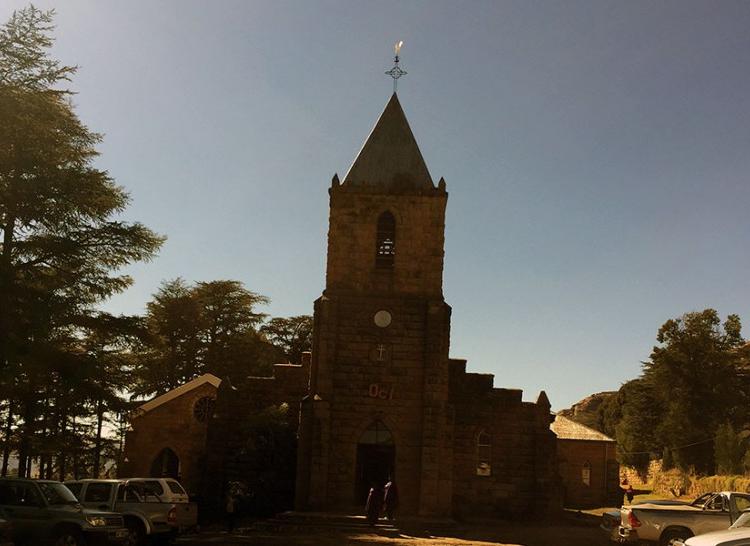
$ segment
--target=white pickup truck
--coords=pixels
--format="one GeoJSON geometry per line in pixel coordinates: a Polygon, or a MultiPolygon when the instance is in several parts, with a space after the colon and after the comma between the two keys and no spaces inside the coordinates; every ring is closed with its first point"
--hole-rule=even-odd
{"type": "Polygon", "coordinates": [[[86,479],[64,483],[74,493],[83,506],[122,514],[128,533],[127,546],[142,546],[149,542],[160,544],[168,544],[178,535],[177,512],[175,504],[163,502],[155,491],[149,488],[142,483],[129,480],[105,479],[86,479]]]}
{"type": "Polygon", "coordinates": [[[621,523],[619,529],[619,543],[636,543],[640,542],[655,543],[661,546],[672,546],[692,536],[717,530],[726,529],[737,519],[742,512],[750,508],[750,494],[737,492],[718,492],[703,494],[690,504],[684,505],[666,505],[647,503],[625,506],[621,510],[621,523]]]}

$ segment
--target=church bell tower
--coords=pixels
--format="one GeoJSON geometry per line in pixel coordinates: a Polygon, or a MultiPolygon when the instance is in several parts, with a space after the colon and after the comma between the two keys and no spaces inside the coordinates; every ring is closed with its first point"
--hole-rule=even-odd
{"type": "Polygon", "coordinates": [[[297,509],[336,509],[361,505],[371,485],[395,477],[398,481],[402,512],[426,515],[448,515],[452,493],[452,412],[448,402],[448,356],[451,312],[442,295],[445,210],[448,196],[444,180],[434,185],[395,91],[342,182],[335,175],[329,189],[330,201],[326,282],[322,296],[315,302],[313,352],[309,393],[302,403],[296,497],[297,509]]]}

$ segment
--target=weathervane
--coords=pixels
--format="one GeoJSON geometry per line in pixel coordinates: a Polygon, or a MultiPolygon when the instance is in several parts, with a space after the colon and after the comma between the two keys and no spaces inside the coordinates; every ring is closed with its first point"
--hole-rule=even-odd
{"type": "Polygon", "coordinates": [[[385,72],[385,73],[393,78],[393,90],[395,94],[397,90],[397,82],[400,77],[407,74],[406,70],[401,69],[399,65],[399,56],[400,50],[403,44],[403,41],[398,41],[394,46],[394,50],[395,54],[394,59],[394,66],[390,70],[385,72]]]}

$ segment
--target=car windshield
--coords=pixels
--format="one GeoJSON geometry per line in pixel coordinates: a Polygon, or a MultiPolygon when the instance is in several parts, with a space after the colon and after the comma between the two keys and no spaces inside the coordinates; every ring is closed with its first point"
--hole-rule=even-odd
{"type": "Polygon", "coordinates": [[[743,528],[750,528],[750,511],[745,511],[747,512],[743,512],[730,528],[734,529],[743,528]]]}
{"type": "Polygon", "coordinates": [[[78,504],[78,501],[74,494],[62,483],[48,482],[40,482],[37,484],[48,504],[52,505],[69,504],[78,504]]]}

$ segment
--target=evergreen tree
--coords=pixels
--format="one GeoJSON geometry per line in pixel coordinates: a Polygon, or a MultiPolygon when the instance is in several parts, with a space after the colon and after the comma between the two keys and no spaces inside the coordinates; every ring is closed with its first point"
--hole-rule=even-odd
{"type": "MultiPolygon", "coordinates": [[[[53,14],[32,7],[16,12],[0,30],[0,399],[5,400],[6,418],[17,425],[4,428],[7,447],[10,429],[19,459],[19,474],[28,475],[34,456],[47,471],[52,468],[50,447],[86,446],[89,432],[86,421],[92,414],[91,400],[77,393],[84,380],[81,368],[110,366],[85,349],[86,325],[103,320],[103,315],[95,310],[97,304],[130,286],[131,279],[117,270],[133,262],[152,259],[163,240],[140,223],[128,223],[117,218],[130,201],[125,191],[104,171],[92,165],[101,136],[89,130],[76,116],[64,85],[75,72],[75,67],[63,65],[49,57],[53,14]]],[[[57,466],[62,477],[67,467],[66,454],[60,449],[57,466]]],[[[71,461],[75,468],[82,461],[76,453],[71,461]]]]}
{"type": "Polygon", "coordinates": [[[287,318],[278,317],[272,319],[261,327],[260,331],[267,337],[269,341],[282,350],[287,362],[300,364],[302,352],[310,351],[312,346],[313,318],[308,315],[301,315],[287,318]]]}
{"type": "Polygon", "coordinates": [[[607,408],[609,418],[616,421],[616,431],[622,462],[645,467],[649,453],[669,453],[669,464],[684,469],[693,468],[705,474],[714,471],[715,464],[720,458],[725,468],[737,468],[738,460],[733,454],[728,460],[729,442],[725,426],[743,426],[748,418],[748,392],[744,362],[745,349],[740,320],[736,315],[729,315],[723,324],[715,310],[707,309],[700,312],[692,312],[664,323],[657,333],[658,345],[653,348],[649,362],[644,363],[642,377],[624,384],[618,393],[617,402],[619,409],[607,408]],[[721,438],[722,444],[713,445],[721,438]]]}
{"type": "Polygon", "coordinates": [[[272,364],[283,359],[282,352],[266,339],[258,327],[266,315],[257,311],[258,306],[268,303],[268,299],[247,289],[238,281],[222,280],[197,283],[191,287],[181,279],[164,282],[147,306],[146,322],[148,334],[140,355],[138,370],[139,382],[134,392],[138,396],[160,394],[176,387],[204,373],[212,373],[221,378],[230,377],[233,382],[240,383],[248,376],[271,374],[272,364]]]}

